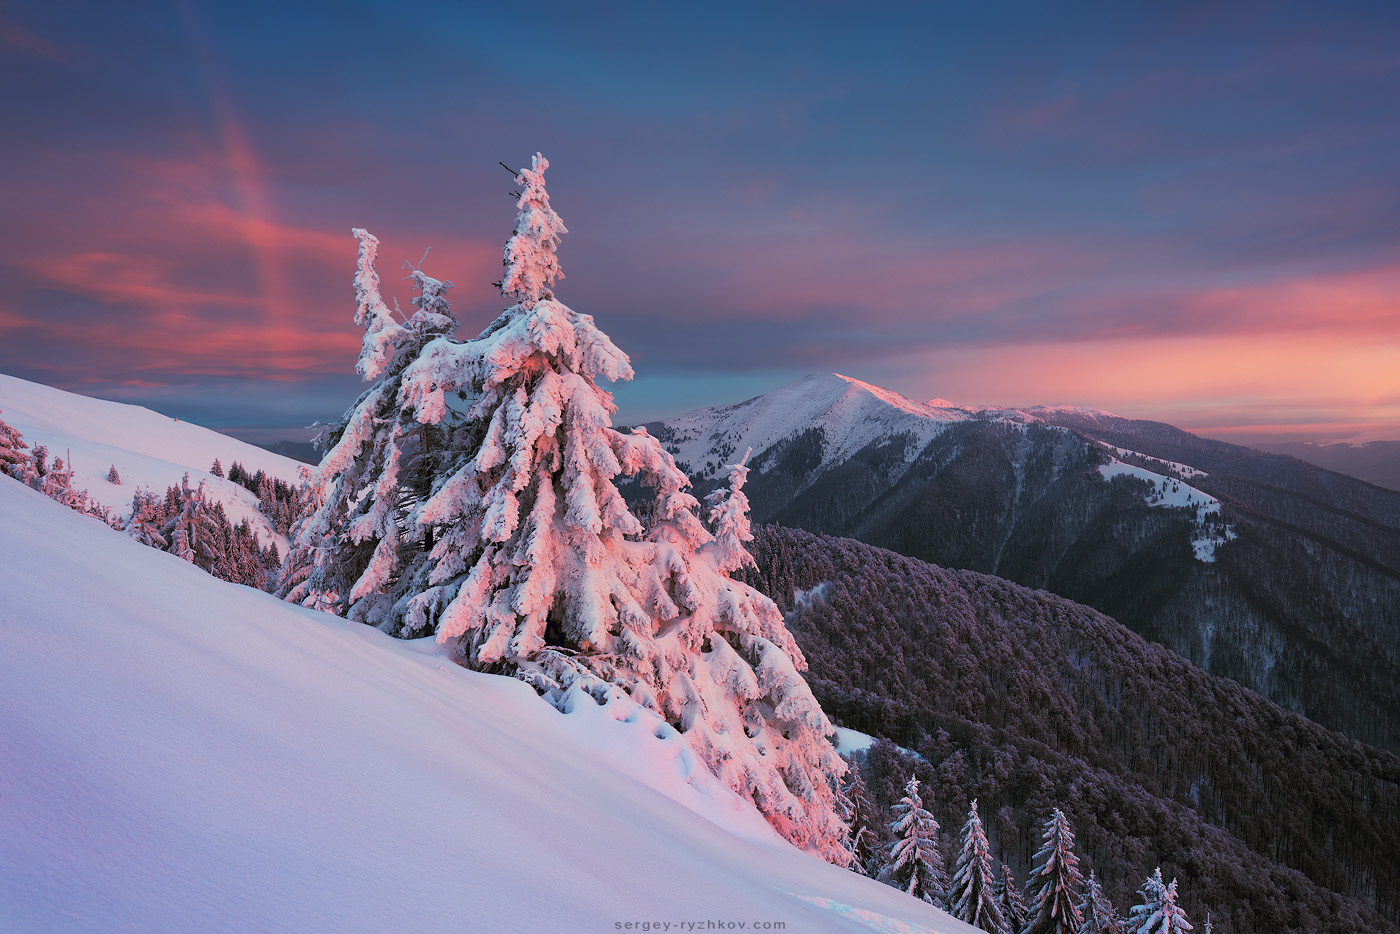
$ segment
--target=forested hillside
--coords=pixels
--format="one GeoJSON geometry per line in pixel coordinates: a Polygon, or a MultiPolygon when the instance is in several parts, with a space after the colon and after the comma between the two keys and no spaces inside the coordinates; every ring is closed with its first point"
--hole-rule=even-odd
{"type": "Polygon", "coordinates": [[[753,580],[782,606],[808,660],[810,685],[836,722],[892,740],[923,758],[897,761],[894,751],[878,746],[870,752],[871,790],[886,804],[912,768],[921,774],[944,829],[958,826],[972,798],[980,799],[994,845],[1023,875],[1039,823],[1053,804],[1070,813],[1083,849],[1112,895],[1122,903],[1152,866],[1193,881],[1182,893],[1194,919],[1211,910],[1220,931],[1400,931],[1400,758],[1327,730],[1225,679],[1212,676],[1091,609],[976,572],[947,570],[861,543],[766,526],[752,546],[760,567],[753,580]]]}
{"type": "Polygon", "coordinates": [[[755,519],[864,541],[944,566],[983,571],[1092,606],[1215,674],[1228,677],[1326,726],[1394,752],[1400,745],[1400,495],[1288,458],[1206,440],[1158,423],[1131,421],[1084,409],[978,410],[904,400],[888,391],[831,375],[811,378],[737,406],[696,412],[647,426],[689,464],[701,493],[713,486],[714,465],[752,445],[750,495],[755,519]],[[1162,503],[1162,484],[1187,484],[1220,503],[1208,526],[1197,512],[1162,503]],[[1102,466],[1121,463],[1128,473],[1106,478],[1102,466]],[[1198,547],[1211,535],[1224,540],[1216,546],[1198,547]],[[1131,474],[1159,477],[1156,488],[1131,474]]]}

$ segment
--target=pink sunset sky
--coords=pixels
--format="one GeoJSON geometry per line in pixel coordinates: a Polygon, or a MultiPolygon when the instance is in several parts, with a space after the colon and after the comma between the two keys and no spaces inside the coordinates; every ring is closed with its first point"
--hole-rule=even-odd
{"type": "Polygon", "coordinates": [[[9,141],[0,153],[0,372],[151,407],[256,439],[298,436],[298,427],[337,416],[357,393],[351,291],[356,225],[381,237],[381,274],[406,307],[409,294],[394,269],[427,253],[424,271],[451,281],[463,339],[473,336],[503,305],[491,286],[514,215],[507,172],[539,149],[551,159],[551,195],[568,227],[559,298],[595,318],[633,358],[639,379],[616,389],[624,422],[738,401],[814,371],[837,370],[918,398],[1005,405],[1085,404],[1234,441],[1400,439],[1400,16],[1392,5],[1143,9],[1031,5],[911,12],[812,6],[592,9],[546,4],[524,25],[503,9],[444,4],[410,18],[358,6],[287,11],[273,4],[0,5],[0,108],[9,141]]]}

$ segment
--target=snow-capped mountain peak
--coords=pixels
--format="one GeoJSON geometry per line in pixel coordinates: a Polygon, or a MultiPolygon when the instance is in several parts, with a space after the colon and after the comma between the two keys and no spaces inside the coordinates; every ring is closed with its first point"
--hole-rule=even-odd
{"type": "Polygon", "coordinates": [[[852,388],[868,394],[903,412],[916,416],[947,420],[943,409],[957,409],[962,408],[950,403],[939,404],[942,400],[926,403],[921,403],[888,389],[837,373],[831,375],[849,384],[852,388]]]}
{"type": "Polygon", "coordinates": [[[662,423],[649,424],[693,479],[704,480],[716,476],[726,465],[742,458],[747,449],[760,458],[781,444],[805,446],[804,458],[816,457],[821,464],[843,461],[868,445],[900,434],[911,434],[916,444],[907,446],[912,452],[919,449],[951,423],[969,419],[968,412],[917,402],[898,393],[844,375],[831,373],[810,375],[765,394],[731,406],[694,410],[662,423]]]}

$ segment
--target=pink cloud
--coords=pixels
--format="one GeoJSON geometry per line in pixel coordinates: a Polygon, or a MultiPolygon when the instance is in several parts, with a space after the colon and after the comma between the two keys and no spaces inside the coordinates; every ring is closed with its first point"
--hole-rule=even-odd
{"type": "MultiPolygon", "coordinates": [[[[252,209],[228,184],[223,156],[206,150],[190,159],[109,158],[122,178],[82,228],[50,228],[40,220],[11,254],[39,287],[79,296],[109,307],[109,314],[85,315],[81,326],[36,307],[18,307],[13,296],[0,303],[0,334],[21,335],[34,346],[67,347],[75,360],[104,360],[108,378],[126,373],[147,381],[153,373],[223,375],[276,379],[351,372],[360,337],[353,324],[348,281],[357,246],[349,231],[281,221],[266,203],[252,209]]],[[[426,242],[435,246],[425,269],[436,276],[467,282],[488,282],[499,265],[499,244],[397,231],[382,235],[387,246],[381,268],[387,294],[398,293],[406,310],[410,294],[389,257],[399,251],[417,261],[426,242]]],[[[11,203],[42,219],[42,191],[11,203]]]]}

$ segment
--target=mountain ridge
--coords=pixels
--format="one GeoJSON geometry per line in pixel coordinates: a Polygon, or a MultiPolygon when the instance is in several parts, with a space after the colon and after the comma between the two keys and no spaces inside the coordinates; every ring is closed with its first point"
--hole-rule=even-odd
{"type": "Polygon", "coordinates": [[[1294,460],[1196,436],[1162,423],[1133,420],[1081,406],[1042,406],[1019,409],[931,406],[834,374],[811,376],[734,406],[697,410],[646,426],[688,467],[700,495],[715,487],[722,469],[751,449],[748,493],[755,520],[857,539],[937,564],[988,573],[1090,605],[1187,658],[1328,726],[1392,751],[1400,750],[1400,576],[1400,494],[1294,460]]]}

